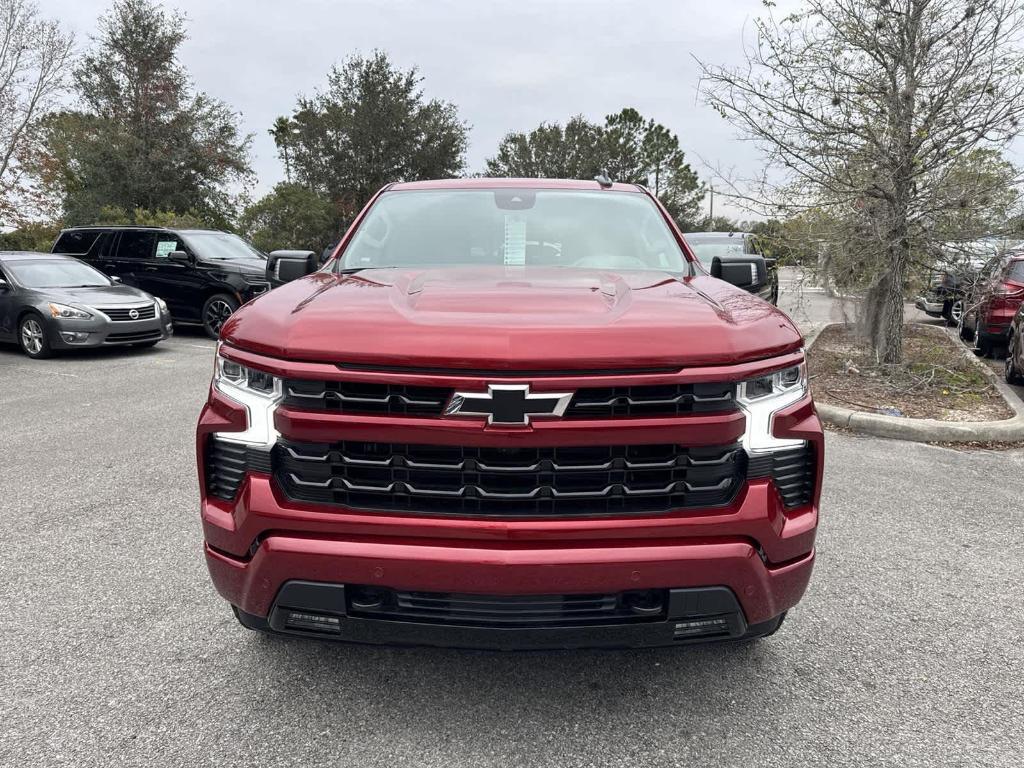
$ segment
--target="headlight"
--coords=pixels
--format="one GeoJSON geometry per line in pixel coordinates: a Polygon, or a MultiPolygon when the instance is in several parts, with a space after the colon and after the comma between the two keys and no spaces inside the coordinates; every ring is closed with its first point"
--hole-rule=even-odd
{"type": "Polygon", "coordinates": [[[272,397],[275,393],[280,394],[280,380],[269,373],[248,367],[222,356],[218,346],[217,365],[215,377],[219,389],[226,385],[232,389],[241,389],[265,397],[272,397]]]}
{"type": "Polygon", "coordinates": [[[91,313],[81,309],[57,303],[48,303],[52,318],[73,319],[88,319],[92,317],[91,313]]]}
{"type": "Polygon", "coordinates": [[[161,314],[169,315],[169,311],[167,305],[164,300],[158,297],[154,297],[158,310],[158,314],[163,313],[161,314]]]}
{"type": "Polygon", "coordinates": [[[218,343],[213,386],[225,396],[244,406],[247,411],[247,429],[242,432],[218,432],[218,437],[227,441],[263,445],[271,445],[276,441],[277,433],[273,420],[274,411],[282,397],[282,384],[281,379],[267,372],[246,366],[221,355],[221,344],[218,343]]]}
{"type": "Polygon", "coordinates": [[[243,281],[248,285],[249,293],[254,296],[260,295],[270,290],[270,285],[264,275],[252,275],[242,274],[243,281]]]}
{"type": "Polygon", "coordinates": [[[742,382],[737,385],[736,400],[747,416],[746,430],[743,439],[744,446],[748,452],[754,452],[799,446],[806,442],[800,439],[779,438],[772,435],[772,421],[775,413],[803,399],[807,395],[808,387],[805,362],[762,376],[742,382]]]}

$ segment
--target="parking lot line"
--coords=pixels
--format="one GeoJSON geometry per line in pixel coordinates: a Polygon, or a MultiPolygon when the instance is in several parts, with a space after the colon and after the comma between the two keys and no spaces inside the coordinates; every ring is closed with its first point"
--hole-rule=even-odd
{"type": "Polygon", "coordinates": [[[49,376],[53,375],[74,378],[79,378],[79,374],[74,374],[55,371],[48,368],[27,366],[23,365],[15,365],[13,369],[21,371],[28,371],[34,373],[40,373],[49,376]]]}

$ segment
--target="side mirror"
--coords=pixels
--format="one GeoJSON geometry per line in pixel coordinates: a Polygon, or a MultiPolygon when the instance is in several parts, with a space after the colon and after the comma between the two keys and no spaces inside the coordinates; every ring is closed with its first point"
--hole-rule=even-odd
{"type": "Polygon", "coordinates": [[[754,291],[767,283],[767,269],[764,257],[752,255],[730,257],[714,257],[711,266],[711,275],[726,282],[749,291],[754,291]]]}
{"type": "Polygon", "coordinates": [[[9,285],[7,281],[1,278],[0,279],[0,293],[6,293],[9,289],[9,285]]]}
{"type": "Polygon", "coordinates": [[[190,256],[184,251],[170,251],[167,256],[169,260],[177,263],[190,264],[191,260],[190,256]]]}
{"type": "Polygon", "coordinates": [[[268,253],[266,272],[267,280],[275,287],[315,272],[319,267],[319,260],[317,254],[312,251],[288,250],[279,250],[268,253]]]}
{"type": "Polygon", "coordinates": [[[123,280],[119,277],[115,276],[110,276],[110,280],[112,284],[117,285],[123,284],[123,280]]]}

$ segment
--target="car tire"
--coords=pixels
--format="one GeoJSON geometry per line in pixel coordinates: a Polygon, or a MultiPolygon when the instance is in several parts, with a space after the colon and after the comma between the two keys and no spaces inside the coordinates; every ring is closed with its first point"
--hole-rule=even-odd
{"type": "Polygon", "coordinates": [[[960,326],[963,319],[964,309],[964,304],[963,299],[959,299],[950,302],[944,310],[943,314],[948,327],[956,327],[960,326]]]}
{"type": "Polygon", "coordinates": [[[969,326],[967,317],[965,315],[961,321],[958,328],[959,334],[959,338],[966,343],[972,343],[974,340],[974,330],[969,326]]]}
{"type": "Polygon", "coordinates": [[[29,312],[20,319],[18,326],[18,333],[17,337],[19,346],[24,354],[33,359],[44,359],[53,356],[53,351],[47,337],[46,326],[41,316],[34,312],[29,312]]]}
{"type": "Polygon", "coordinates": [[[991,342],[983,339],[981,331],[981,321],[980,317],[975,320],[975,326],[973,334],[976,352],[980,357],[986,358],[991,356],[993,351],[993,347],[991,342]]]}
{"type": "Polygon", "coordinates": [[[202,316],[203,328],[211,339],[217,340],[224,322],[238,309],[239,304],[234,298],[226,294],[214,294],[207,299],[202,308],[202,316]]]}
{"type": "Polygon", "coordinates": [[[1007,384],[1016,385],[1024,384],[1024,374],[1017,368],[1015,358],[1017,354],[1015,348],[1019,343],[1016,336],[1011,335],[1008,342],[1007,354],[1004,365],[1004,377],[1007,384]]]}

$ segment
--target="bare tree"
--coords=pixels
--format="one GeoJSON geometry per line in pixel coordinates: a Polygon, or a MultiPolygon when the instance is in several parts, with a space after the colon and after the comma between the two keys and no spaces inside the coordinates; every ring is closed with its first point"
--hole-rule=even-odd
{"type": "Polygon", "coordinates": [[[0,217],[19,219],[18,203],[24,177],[24,161],[31,148],[36,122],[41,115],[53,106],[65,89],[71,63],[73,44],[73,34],[63,32],[57,21],[40,18],[37,5],[29,0],[0,0],[0,117],[0,217]]]}
{"type": "Polygon", "coordinates": [[[896,363],[902,360],[902,326],[906,284],[914,258],[926,258],[940,239],[968,240],[989,233],[976,230],[990,225],[990,217],[953,215],[1005,200],[1006,174],[963,173],[964,158],[980,150],[999,150],[1018,134],[1024,111],[1024,5],[1018,0],[804,0],[802,10],[778,20],[771,15],[755,22],[756,39],[746,48],[747,66],[733,69],[703,65],[705,100],[765,150],[770,171],[745,193],[751,200],[769,205],[774,216],[812,210],[825,211],[830,221],[843,223],[833,244],[869,248],[865,258],[872,278],[864,304],[867,331],[882,363],[896,363]]]}

